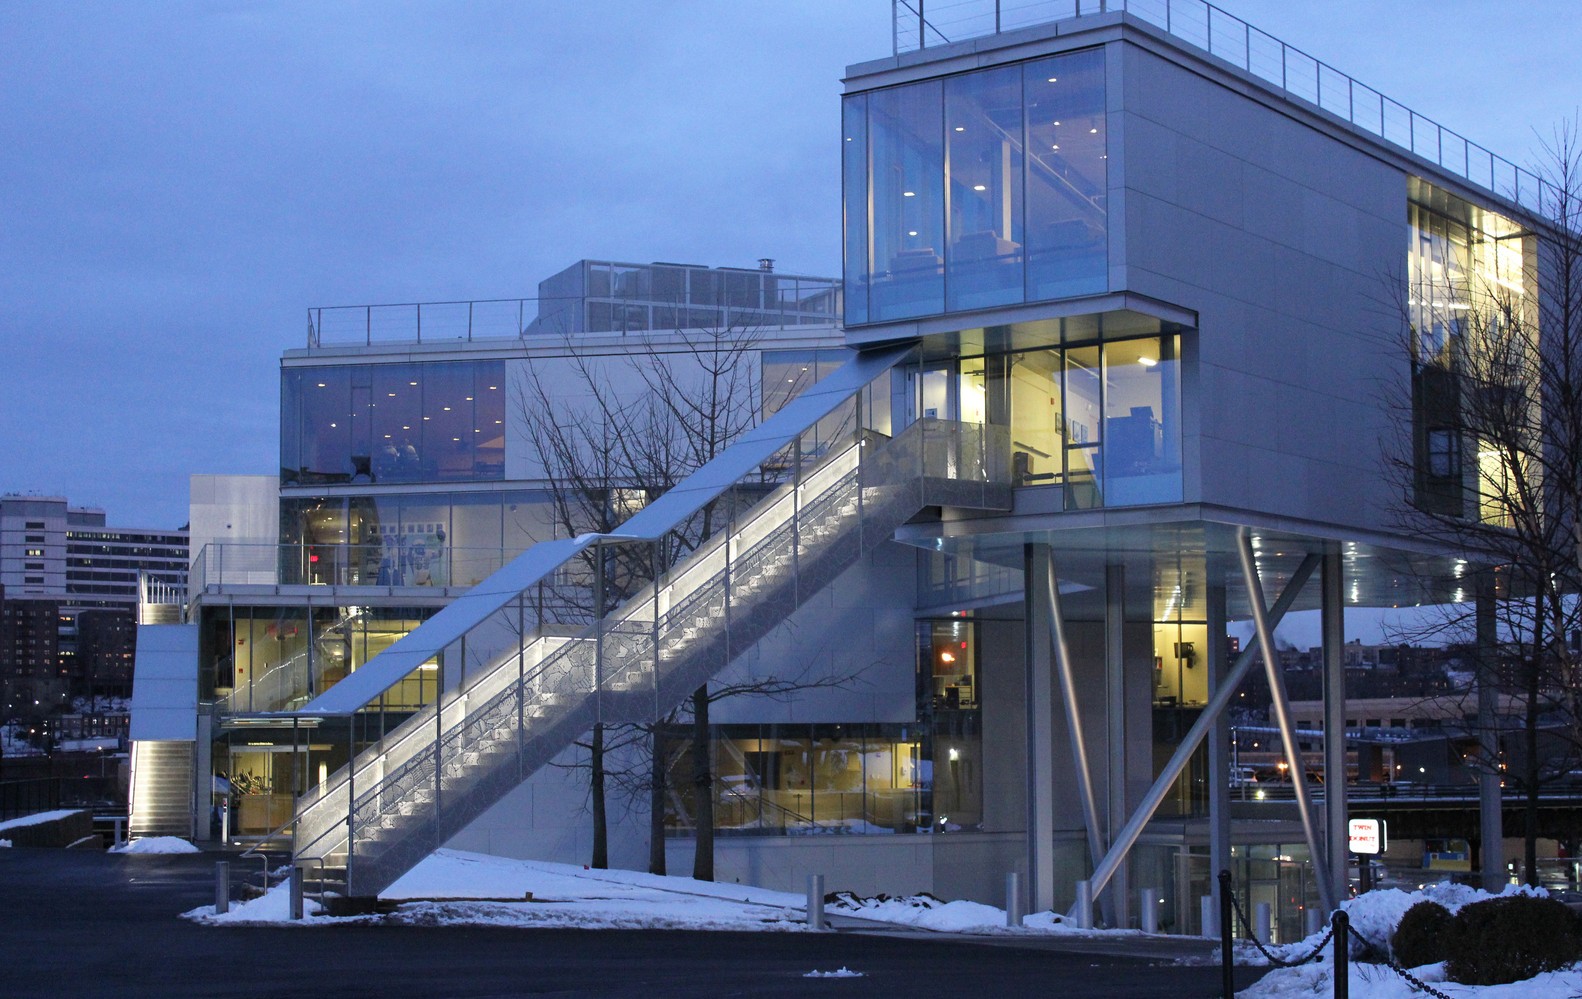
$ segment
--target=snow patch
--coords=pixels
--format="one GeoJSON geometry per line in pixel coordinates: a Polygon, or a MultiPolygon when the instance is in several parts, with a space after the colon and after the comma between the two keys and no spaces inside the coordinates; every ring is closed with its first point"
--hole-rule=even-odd
{"type": "Polygon", "coordinates": [[[0,831],[44,824],[66,818],[78,813],[79,809],[63,809],[40,813],[0,822],[0,831]]]}
{"type": "Polygon", "coordinates": [[[8,839],[0,839],[0,848],[12,848],[12,841],[8,839]]]}
{"type": "Polygon", "coordinates": [[[141,838],[110,848],[108,852],[120,854],[189,854],[201,852],[200,848],[185,840],[177,837],[162,836],[141,838]]]}
{"type": "Polygon", "coordinates": [[[863,978],[865,973],[853,971],[844,966],[836,970],[828,971],[820,971],[816,969],[803,975],[804,978],[863,978]]]}
{"type": "MultiPolygon", "coordinates": [[[[290,919],[290,883],[281,883],[261,896],[250,900],[230,903],[228,912],[217,914],[213,905],[199,907],[182,914],[183,918],[202,923],[230,925],[246,925],[296,923],[290,919]]],[[[304,899],[304,923],[329,924],[347,922],[317,915],[322,907],[314,900],[304,899]]]]}

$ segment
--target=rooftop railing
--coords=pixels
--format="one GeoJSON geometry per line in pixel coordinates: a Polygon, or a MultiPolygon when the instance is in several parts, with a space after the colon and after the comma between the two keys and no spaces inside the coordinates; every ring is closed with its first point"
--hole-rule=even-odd
{"type": "Polygon", "coordinates": [[[894,53],[900,54],[1051,22],[1121,12],[1153,26],[1264,81],[1289,96],[1310,104],[1373,136],[1431,162],[1443,170],[1540,216],[1554,206],[1554,188],[1540,177],[1384,95],[1331,66],[1203,0],[892,0],[894,53]]]}
{"type": "Polygon", "coordinates": [[[715,328],[770,330],[837,323],[840,313],[840,281],[749,271],[741,272],[754,281],[744,294],[722,293],[715,301],[650,295],[597,295],[318,307],[308,310],[308,349],[394,343],[450,343],[577,334],[617,334],[715,328]]]}

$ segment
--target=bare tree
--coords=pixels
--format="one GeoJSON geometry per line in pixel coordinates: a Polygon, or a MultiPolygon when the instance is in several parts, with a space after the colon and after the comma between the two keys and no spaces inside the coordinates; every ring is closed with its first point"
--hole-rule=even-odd
{"type": "MultiPolygon", "coordinates": [[[[1538,800],[1541,785],[1572,767],[1582,747],[1577,661],[1568,642],[1582,627],[1577,593],[1582,592],[1582,235],[1577,231],[1582,200],[1582,142],[1575,124],[1559,127],[1549,148],[1540,222],[1528,229],[1489,215],[1438,219],[1420,229],[1420,244],[1405,291],[1402,349],[1410,363],[1410,385],[1396,387],[1392,411],[1399,433],[1387,452],[1387,465],[1402,494],[1399,526],[1469,560],[1496,613],[1496,632],[1480,636],[1479,683],[1508,689],[1523,705],[1519,766],[1511,770],[1488,758],[1524,796],[1526,879],[1535,885],[1538,800]]],[[[1473,630],[1471,617],[1451,607],[1440,625],[1454,637],[1468,638],[1473,630]]]]}
{"type": "MultiPolygon", "coordinates": [[[[761,412],[760,331],[748,327],[724,326],[653,335],[618,361],[594,362],[568,336],[564,361],[549,371],[530,364],[522,382],[519,419],[547,480],[557,531],[573,536],[589,531],[610,532],[637,510],[716,457],[758,422],[761,412]],[[623,393],[610,382],[618,378],[627,388],[623,393]]],[[[596,724],[587,742],[594,827],[594,867],[607,865],[607,795],[611,784],[627,798],[646,793],[650,812],[650,871],[664,874],[664,807],[671,781],[660,749],[667,735],[681,726],[677,710],[667,716],[611,734],[603,723],[596,724]],[[611,751],[644,746],[648,759],[641,768],[609,768],[611,751]]],[[[736,508],[759,497],[731,493],[709,502],[655,545],[593,546],[583,552],[585,576],[596,582],[573,613],[590,623],[635,594],[727,526],[736,508]]],[[[710,706],[723,698],[750,694],[782,698],[794,691],[849,682],[852,677],[769,677],[723,687],[700,686],[688,700],[697,841],[692,876],[713,880],[713,776],[710,758],[710,706]]],[[[783,394],[789,396],[806,385],[798,378],[783,394]]],[[[757,493],[766,492],[774,483],[759,483],[757,493]]]]}

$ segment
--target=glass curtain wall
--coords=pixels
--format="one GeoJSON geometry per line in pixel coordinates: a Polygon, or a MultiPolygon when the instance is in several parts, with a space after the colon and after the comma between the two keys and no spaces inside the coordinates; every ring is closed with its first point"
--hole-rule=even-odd
{"type": "Polygon", "coordinates": [[[1508,401],[1525,396],[1537,335],[1532,240],[1511,220],[1413,179],[1409,187],[1408,318],[1411,338],[1413,430],[1416,502],[1430,512],[1477,517],[1485,522],[1502,523],[1511,516],[1506,502],[1511,477],[1533,446],[1500,432],[1538,418],[1508,413],[1508,401]]]}
{"type": "Polygon", "coordinates": [[[843,117],[846,321],[850,325],[1100,293],[1107,289],[1107,147],[1103,50],[1094,49],[854,95],[846,99],[843,117]]]}
{"type": "MultiPolygon", "coordinates": [[[[801,835],[822,834],[883,835],[927,831],[931,823],[929,770],[918,729],[906,724],[729,725],[713,727],[710,748],[713,758],[716,833],[720,835],[801,835]]],[[[672,835],[690,835],[694,829],[693,744],[680,730],[663,739],[668,788],[665,826],[672,835]]]]}
{"type": "Polygon", "coordinates": [[[505,454],[504,360],[352,365],[286,369],[282,371],[281,480],[283,485],[356,483],[490,481],[503,479],[505,454]]]}
{"type": "Polygon", "coordinates": [[[1179,335],[1169,334],[924,363],[908,371],[913,414],[1009,427],[1016,485],[1063,485],[1066,509],[1179,502],[1182,496],[1180,406],[1179,335]]]}

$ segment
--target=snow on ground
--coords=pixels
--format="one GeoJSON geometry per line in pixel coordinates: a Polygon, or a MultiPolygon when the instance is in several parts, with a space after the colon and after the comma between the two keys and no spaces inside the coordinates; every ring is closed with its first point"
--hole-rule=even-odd
{"type": "Polygon", "coordinates": [[[81,809],[64,809],[40,813],[0,822],[0,831],[8,830],[47,823],[68,817],[77,813],[81,809]]]}
{"type": "MultiPolygon", "coordinates": [[[[1354,931],[1383,948],[1400,919],[1411,906],[1424,899],[1436,901],[1453,912],[1470,903],[1495,896],[1490,893],[1467,886],[1444,882],[1413,892],[1391,889],[1373,891],[1342,903],[1354,931]]],[[[1573,999],[1582,992],[1582,970],[1569,969],[1502,986],[1471,986],[1447,982],[1442,963],[1412,970],[1414,975],[1455,999],[1474,997],[1481,999],[1573,999]]],[[[1239,994],[1246,999],[1291,999],[1332,994],[1334,981],[1333,948],[1326,944],[1320,961],[1298,967],[1273,970],[1253,987],[1239,994]]],[[[1352,959],[1348,964],[1350,995],[1356,999],[1402,999],[1422,995],[1386,965],[1364,964],[1352,959]]],[[[1312,952],[1325,935],[1321,932],[1299,942],[1269,949],[1283,960],[1295,960],[1312,952]]],[[[1254,948],[1237,947],[1237,964],[1266,963],[1254,948]]],[[[1520,885],[1509,885],[1500,894],[1547,894],[1541,890],[1520,885]]],[[[1355,957],[1360,945],[1354,940],[1350,951],[1355,957]]]]}
{"type": "Polygon", "coordinates": [[[202,852],[199,848],[186,840],[176,837],[163,836],[136,839],[124,844],[110,848],[108,852],[122,854],[188,854],[202,852]]]}
{"type": "Polygon", "coordinates": [[[12,841],[8,839],[0,839],[0,848],[12,848],[12,841]]]}
{"type": "Polygon", "coordinates": [[[831,971],[820,971],[816,969],[803,975],[806,978],[853,978],[864,977],[865,973],[851,970],[843,965],[839,969],[831,971]]]}

